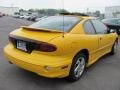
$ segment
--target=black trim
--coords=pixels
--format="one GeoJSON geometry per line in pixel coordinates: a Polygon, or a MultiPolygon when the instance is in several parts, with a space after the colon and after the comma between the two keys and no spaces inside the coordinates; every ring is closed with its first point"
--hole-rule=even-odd
{"type": "Polygon", "coordinates": [[[91,20],[92,19],[90,19],[86,20],[83,24],[84,32],[86,35],[96,35],[96,33],[97,35],[96,30],[91,20]],[[88,22],[89,20],[92,25],[94,29],[95,33],[93,34],[87,34],[85,31],[85,30],[84,26],[86,22],[88,22]]]}
{"type": "MultiPolygon", "coordinates": [[[[17,42],[18,40],[21,41],[25,42],[27,44],[26,48],[28,50],[23,52],[31,53],[35,48],[36,46],[36,43],[40,43],[40,41],[30,39],[21,37],[19,36],[10,35],[9,38],[10,42],[11,41],[15,48],[17,48],[17,42]]],[[[21,51],[23,51],[22,49],[21,51]]],[[[19,48],[19,50],[20,50],[20,49],[19,48]]]]}
{"type": "Polygon", "coordinates": [[[81,20],[80,20],[73,25],[67,32],[67,33],[71,32],[73,28],[83,20],[81,17],[81,20]]]}
{"type": "Polygon", "coordinates": [[[97,34],[97,32],[93,23],[92,20],[98,20],[96,19],[91,19],[90,21],[95,31],[95,34],[97,34]]]}
{"type": "Polygon", "coordinates": [[[72,15],[81,16],[85,16],[89,17],[90,16],[84,13],[60,13],[60,15],[72,15]]]}
{"type": "Polygon", "coordinates": [[[28,41],[33,43],[36,42],[37,43],[38,41],[38,43],[42,41],[40,41],[31,39],[22,37],[21,36],[11,35],[11,33],[9,37],[14,38],[19,40],[28,41]]]}

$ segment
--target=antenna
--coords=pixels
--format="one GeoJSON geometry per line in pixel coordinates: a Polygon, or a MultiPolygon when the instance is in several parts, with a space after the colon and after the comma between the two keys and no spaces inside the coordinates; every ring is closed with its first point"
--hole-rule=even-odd
{"type": "MultiPolygon", "coordinates": [[[[63,36],[62,36],[64,39],[64,30],[65,32],[64,28],[65,30],[64,25],[64,14],[63,16],[63,36]]],[[[64,13],[64,0],[62,0],[62,13],[64,13]]]]}

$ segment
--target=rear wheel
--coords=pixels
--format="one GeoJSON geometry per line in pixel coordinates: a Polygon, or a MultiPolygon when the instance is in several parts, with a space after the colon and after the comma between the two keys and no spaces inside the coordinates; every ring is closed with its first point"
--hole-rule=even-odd
{"type": "Polygon", "coordinates": [[[86,59],[87,59],[85,54],[84,53],[80,53],[78,54],[74,57],[73,61],[69,75],[67,78],[69,81],[75,81],[79,79],[80,79],[80,78],[83,74],[85,70],[86,64],[86,59]]]}

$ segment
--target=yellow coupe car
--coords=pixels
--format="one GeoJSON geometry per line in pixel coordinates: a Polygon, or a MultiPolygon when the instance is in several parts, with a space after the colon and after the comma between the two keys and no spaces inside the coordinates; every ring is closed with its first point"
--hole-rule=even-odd
{"type": "Polygon", "coordinates": [[[113,31],[108,31],[107,27],[100,21],[95,18],[86,16],[70,14],[68,15],[63,15],[51,16],[43,19],[29,26],[24,26],[18,29],[11,32],[9,36],[9,42],[6,47],[5,45],[4,51],[5,57],[8,58],[9,62],[18,66],[26,70],[31,71],[37,74],[45,77],[54,78],[62,78],[67,77],[68,80],[75,81],[79,79],[82,75],[84,72],[86,67],[88,67],[98,60],[98,59],[104,55],[109,53],[112,55],[116,52],[118,40],[118,38],[117,34],[113,31]]]}

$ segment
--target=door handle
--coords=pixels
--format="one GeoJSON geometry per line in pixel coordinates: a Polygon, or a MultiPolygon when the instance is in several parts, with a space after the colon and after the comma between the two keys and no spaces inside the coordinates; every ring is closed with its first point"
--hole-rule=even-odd
{"type": "Polygon", "coordinates": [[[102,40],[102,37],[100,37],[100,40],[102,40]]]}

